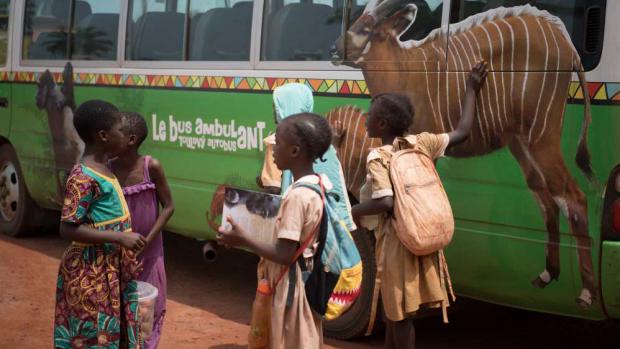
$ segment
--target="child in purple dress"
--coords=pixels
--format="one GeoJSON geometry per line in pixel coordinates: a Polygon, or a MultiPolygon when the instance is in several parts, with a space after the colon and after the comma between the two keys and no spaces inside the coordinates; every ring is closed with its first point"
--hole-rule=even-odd
{"type": "Polygon", "coordinates": [[[133,229],[146,238],[146,245],[137,258],[143,263],[143,270],[138,279],[147,282],[155,286],[158,290],[158,295],[155,306],[153,331],[151,337],[145,341],[145,349],[153,349],[157,347],[161,334],[165,312],[166,290],[166,278],[164,264],[163,242],[161,231],[173,214],[174,206],[169,187],[162,166],[159,161],[149,156],[140,155],[138,149],[147,136],[147,125],[142,116],[136,113],[123,113],[123,131],[127,145],[126,150],[117,157],[111,164],[111,168],[121,185],[130,211],[133,229]],[[161,212],[158,205],[162,206],[161,212]]]}

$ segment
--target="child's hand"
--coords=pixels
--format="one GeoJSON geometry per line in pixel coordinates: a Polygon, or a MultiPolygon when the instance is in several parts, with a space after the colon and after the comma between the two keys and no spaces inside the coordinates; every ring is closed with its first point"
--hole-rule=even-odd
{"type": "Polygon", "coordinates": [[[341,139],[344,134],[344,128],[342,122],[338,119],[332,126],[331,124],[332,134],[332,140],[331,142],[334,147],[338,147],[340,143],[341,139]]]}
{"type": "Polygon", "coordinates": [[[141,235],[137,233],[133,232],[122,232],[119,238],[118,243],[126,248],[131,250],[135,252],[138,252],[143,249],[146,244],[145,238],[141,235]]]}
{"type": "Polygon", "coordinates": [[[239,226],[232,218],[233,217],[227,216],[227,222],[233,227],[229,230],[222,226],[218,230],[217,238],[218,243],[222,244],[226,247],[235,247],[240,246],[245,244],[247,236],[247,234],[244,229],[239,226]]]}
{"type": "Polygon", "coordinates": [[[486,60],[481,60],[473,67],[468,77],[467,83],[467,87],[478,93],[484,84],[488,73],[486,60]]]}

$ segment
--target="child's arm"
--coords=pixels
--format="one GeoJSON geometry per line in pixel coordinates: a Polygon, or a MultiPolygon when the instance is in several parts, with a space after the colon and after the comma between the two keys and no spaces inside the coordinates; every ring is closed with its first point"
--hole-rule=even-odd
{"type": "Polygon", "coordinates": [[[488,72],[487,69],[487,63],[484,61],[479,61],[472,69],[468,78],[461,118],[456,128],[452,132],[448,133],[449,139],[448,147],[456,145],[466,140],[469,136],[476,112],[476,98],[485,81],[488,72]]]}
{"type": "Polygon", "coordinates": [[[261,176],[257,176],[256,179],[256,183],[257,185],[261,190],[263,192],[274,195],[279,195],[281,191],[280,187],[272,186],[266,186],[263,184],[261,176]]]}
{"type": "Polygon", "coordinates": [[[231,224],[232,229],[227,231],[221,226],[218,231],[217,241],[222,244],[229,247],[234,247],[243,246],[248,248],[254,253],[264,258],[279,264],[286,265],[290,265],[297,249],[298,242],[286,239],[277,239],[276,245],[256,240],[241,227],[229,216],[226,220],[231,224]]]}
{"type": "Polygon", "coordinates": [[[61,222],[60,229],[60,235],[62,238],[77,242],[97,244],[104,243],[117,243],[136,252],[142,249],[145,245],[145,239],[139,234],[132,232],[100,231],[83,224],[78,224],[65,222],[61,222]]]}
{"type": "Polygon", "coordinates": [[[380,214],[391,211],[393,207],[393,196],[388,196],[376,199],[375,199],[352,206],[352,214],[354,221],[357,226],[361,226],[359,221],[360,217],[365,216],[380,214]]]}
{"type": "Polygon", "coordinates": [[[368,156],[366,168],[368,173],[367,180],[370,180],[372,191],[371,199],[360,203],[352,207],[351,213],[357,226],[360,226],[360,218],[363,216],[368,216],[380,214],[391,211],[393,207],[393,191],[389,173],[389,166],[387,162],[382,160],[381,151],[372,151],[368,156]]]}
{"type": "Polygon", "coordinates": [[[146,242],[148,244],[161,232],[165,225],[172,216],[175,210],[173,200],[167,180],[164,173],[163,167],[159,161],[153,158],[152,157],[148,167],[149,173],[156,187],[156,193],[158,202],[162,205],[162,209],[157,219],[151,228],[149,234],[147,235],[146,242]]]}

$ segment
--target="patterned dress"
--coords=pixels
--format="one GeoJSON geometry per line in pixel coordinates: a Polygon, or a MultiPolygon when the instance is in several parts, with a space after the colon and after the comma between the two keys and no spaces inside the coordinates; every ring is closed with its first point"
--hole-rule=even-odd
{"type": "MultiPolygon", "coordinates": [[[[84,348],[88,349],[101,348],[115,349],[120,348],[137,349],[141,347],[139,335],[137,289],[136,279],[139,272],[139,266],[132,252],[112,243],[96,244],[88,244],[73,242],[62,255],[57,282],[54,330],[54,345],[55,349],[84,348]]],[[[76,224],[86,224],[98,230],[131,231],[130,214],[118,181],[102,174],[84,165],[76,165],[68,177],[61,221],[76,224]]]]}

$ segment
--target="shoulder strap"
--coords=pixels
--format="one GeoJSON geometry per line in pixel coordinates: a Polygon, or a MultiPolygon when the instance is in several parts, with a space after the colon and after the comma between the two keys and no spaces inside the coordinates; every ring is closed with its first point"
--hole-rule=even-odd
{"type": "MultiPolygon", "coordinates": [[[[283,268],[278,277],[272,289],[275,291],[277,286],[288,271],[296,262],[302,254],[305,249],[309,246],[312,241],[317,235],[320,229],[321,223],[324,213],[324,208],[320,219],[312,234],[306,238],[300,246],[296,251],[294,256],[291,262],[287,267],[283,268]]],[[[298,183],[294,186],[306,187],[315,190],[320,193],[323,202],[323,206],[325,206],[325,190],[321,178],[318,174],[319,180],[319,187],[318,191],[316,187],[308,183],[298,183]]]]}
{"type": "Polygon", "coordinates": [[[151,182],[149,170],[149,165],[151,158],[151,156],[146,155],[144,158],[143,178],[143,181],[148,182],[146,181],[151,182]]]}

